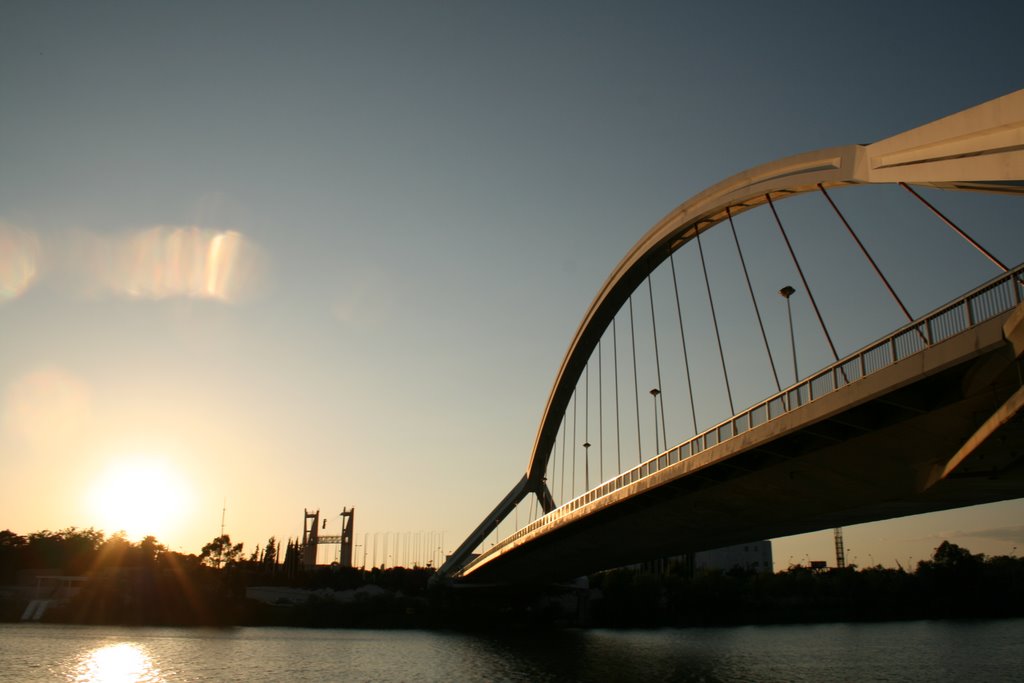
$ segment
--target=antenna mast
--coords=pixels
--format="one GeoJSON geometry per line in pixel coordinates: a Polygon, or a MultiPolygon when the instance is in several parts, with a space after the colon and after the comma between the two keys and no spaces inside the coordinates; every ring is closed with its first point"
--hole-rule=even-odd
{"type": "Polygon", "coordinates": [[[841,527],[834,528],[834,533],[836,557],[836,565],[838,569],[842,569],[846,566],[845,561],[845,557],[843,537],[843,532],[841,527]]]}

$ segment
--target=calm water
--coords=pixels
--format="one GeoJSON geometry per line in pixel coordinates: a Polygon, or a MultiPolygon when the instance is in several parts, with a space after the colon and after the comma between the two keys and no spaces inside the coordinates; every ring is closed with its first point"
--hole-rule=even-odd
{"type": "Polygon", "coordinates": [[[1024,660],[1024,620],[962,622],[928,621],[891,624],[844,624],[643,631],[560,631],[531,635],[472,635],[430,632],[240,628],[228,630],[84,627],[0,624],[0,680],[9,681],[547,681],[921,681],[951,680],[992,681],[1020,680],[1024,660]]]}

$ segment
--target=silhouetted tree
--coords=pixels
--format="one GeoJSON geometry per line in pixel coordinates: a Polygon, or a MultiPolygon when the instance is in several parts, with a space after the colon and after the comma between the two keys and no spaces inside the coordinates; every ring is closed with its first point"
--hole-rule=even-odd
{"type": "Polygon", "coordinates": [[[58,570],[66,574],[79,575],[84,574],[95,565],[104,537],[103,533],[92,528],[84,529],[71,527],[55,532],[45,530],[29,534],[25,548],[24,568],[58,570]]]}
{"type": "Polygon", "coordinates": [[[298,541],[288,540],[284,560],[284,569],[287,576],[293,577],[297,574],[300,564],[300,551],[298,541]]]}
{"type": "Polygon", "coordinates": [[[973,554],[967,549],[944,540],[935,550],[932,561],[934,565],[958,571],[975,571],[984,561],[984,554],[973,554]]]}
{"type": "Polygon", "coordinates": [[[243,543],[232,545],[231,540],[229,535],[225,534],[214,539],[203,547],[200,556],[202,563],[208,566],[220,568],[237,562],[242,555],[243,549],[243,543]]]}
{"type": "Polygon", "coordinates": [[[277,562],[277,556],[278,552],[276,538],[272,536],[269,538],[264,550],[262,563],[263,563],[264,568],[271,571],[276,568],[277,562]]]}
{"type": "Polygon", "coordinates": [[[8,582],[13,581],[16,574],[22,567],[24,556],[24,550],[27,544],[27,538],[14,533],[8,529],[0,532],[0,581],[8,582]]]}
{"type": "Polygon", "coordinates": [[[145,565],[149,565],[155,562],[160,555],[166,552],[166,547],[158,542],[154,536],[148,535],[139,542],[137,548],[141,564],[145,565]]]}
{"type": "Polygon", "coordinates": [[[23,547],[27,543],[27,539],[23,536],[16,534],[8,529],[0,531],[0,552],[6,549],[23,547]]]}

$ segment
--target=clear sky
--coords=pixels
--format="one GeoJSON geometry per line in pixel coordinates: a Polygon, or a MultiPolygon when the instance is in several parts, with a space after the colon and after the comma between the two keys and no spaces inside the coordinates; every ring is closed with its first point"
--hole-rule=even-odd
{"type": "MultiPolygon", "coordinates": [[[[523,473],[555,372],[584,311],[613,267],[645,230],[682,201],[734,172],[787,155],[828,146],[873,141],[1023,87],[1022,5],[1017,2],[706,3],[654,2],[339,2],[3,2],[0,17],[0,526],[21,533],[72,526],[154,534],[170,547],[193,553],[219,533],[226,500],[225,530],[247,546],[300,534],[303,508],[321,508],[334,530],[340,508],[356,506],[356,534],[443,531],[446,550],[459,543],[523,473]]],[[[847,528],[847,544],[859,564],[925,558],[943,537],[990,554],[1024,545],[1020,502],[847,528]]],[[[830,531],[776,542],[776,564],[832,557],[830,531]]],[[[1018,218],[982,234],[1015,264],[1024,259],[1018,218]]],[[[947,299],[995,274],[967,268],[947,299]]],[[[946,299],[927,303],[922,285],[908,293],[919,314],[946,299]]],[[[829,256],[807,243],[811,261],[829,256]]]]}

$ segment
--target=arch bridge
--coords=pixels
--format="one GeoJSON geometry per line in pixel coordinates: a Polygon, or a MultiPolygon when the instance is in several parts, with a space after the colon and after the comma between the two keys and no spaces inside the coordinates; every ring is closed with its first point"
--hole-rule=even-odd
{"type": "Polygon", "coordinates": [[[947,198],[970,197],[968,223],[975,217],[975,196],[1024,194],[1024,89],[875,143],[828,148],[767,163],[726,179],[684,202],[641,237],[609,275],[575,333],[555,378],[524,475],[441,567],[441,576],[477,582],[525,582],[568,578],[599,569],[764,538],[1024,496],[1024,427],[1019,416],[1024,400],[1019,359],[1024,349],[1024,267],[1008,265],[945,207],[947,198]],[[875,247],[852,218],[853,195],[872,187],[890,188],[866,203],[898,217],[913,211],[945,236],[910,236],[899,218],[895,227],[875,229],[875,247]],[[920,287],[895,254],[910,242],[926,262],[939,241],[955,239],[960,246],[945,266],[932,264],[934,286],[920,287]],[[882,296],[868,304],[835,281],[856,261],[882,296]],[[914,315],[900,290],[945,290],[974,278],[928,311],[914,315]],[[795,286],[760,286],[773,249],[795,286]],[[785,298],[789,329],[763,313],[767,291],[785,298]],[[832,334],[839,328],[878,331],[855,347],[832,334]],[[813,243],[826,224],[847,246],[822,250],[813,243]],[[812,221],[808,247],[791,238],[800,219],[812,221]],[[739,273],[725,284],[709,264],[721,263],[739,273]],[[815,248],[818,276],[797,255],[815,248]],[[730,311],[747,320],[745,329],[730,321],[730,311]],[[828,309],[818,304],[822,292],[833,294],[828,309]],[[802,315],[798,346],[793,310],[802,315]],[[780,372],[791,369],[792,383],[780,381],[780,372]]]}

